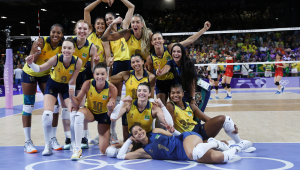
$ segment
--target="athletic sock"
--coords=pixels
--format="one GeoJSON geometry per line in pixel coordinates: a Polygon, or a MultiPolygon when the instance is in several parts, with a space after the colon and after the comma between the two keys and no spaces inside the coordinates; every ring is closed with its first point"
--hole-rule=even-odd
{"type": "Polygon", "coordinates": [[[224,156],[224,162],[223,160],[224,163],[229,161],[232,160],[237,150],[235,149],[237,148],[232,148],[228,150],[223,152],[224,156]]]}
{"type": "Polygon", "coordinates": [[[241,140],[238,134],[234,134],[231,132],[227,132],[225,131],[228,136],[235,141],[236,144],[240,142],[241,140]]]}
{"type": "MultiPolygon", "coordinates": [[[[75,133],[75,141],[76,147],[77,147],[81,148],[81,144],[83,133],[83,124],[76,124],[74,125],[75,133]]],[[[87,134],[87,132],[85,129],[84,132],[85,133],[87,134]]]]}
{"type": "Polygon", "coordinates": [[[31,127],[25,127],[23,128],[25,136],[25,140],[27,141],[31,139],[31,127]]]}
{"type": "Polygon", "coordinates": [[[50,140],[52,132],[52,125],[48,126],[44,126],[43,124],[44,134],[45,143],[50,142],[50,140]]]}
{"type": "Polygon", "coordinates": [[[66,131],[65,133],[64,131],[66,138],[71,138],[71,132],[70,131],[66,131]]]}
{"type": "Polygon", "coordinates": [[[71,142],[74,142],[75,140],[75,131],[74,127],[75,123],[75,117],[71,115],[76,115],[76,111],[73,111],[69,114],[71,114],[70,119],[71,119],[70,122],[70,126],[71,138],[71,142]]]}
{"type": "Polygon", "coordinates": [[[110,126],[111,132],[109,133],[116,133],[115,129],[116,127],[116,121],[111,121],[111,128],[110,126]]]}
{"type": "Polygon", "coordinates": [[[83,130],[83,137],[87,138],[87,135],[89,130],[83,130]]]}
{"type": "Polygon", "coordinates": [[[52,134],[51,138],[56,137],[57,127],[52,127],[52,134]]]}

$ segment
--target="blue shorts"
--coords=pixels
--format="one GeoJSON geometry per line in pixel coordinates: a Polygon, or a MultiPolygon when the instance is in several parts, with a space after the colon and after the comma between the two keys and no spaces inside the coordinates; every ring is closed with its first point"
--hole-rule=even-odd
{"type": "Polygon", "coordinates": [[[194,129],[191,131],[198,134],[202,136],[202,138],[201,136],[202,140],[206,140],[210,137],[208,137],[204,128],[204,124],[198,123],[199,124],[195,125],[194,129]]]}
{"type": "Polygon", "coordinates": [[[160,93],[163,93],[168,95],[169,94],[171,85],[175,84],[174,83],[174,81],[172,80],[156,80],[156,85],[155,87],[156,95],[160,93]]]}
{"type": "Polygon", "coordinates": [[[194,132],[183,132],[182,135],[182,141],[187,137],[191,135],[194,135],[199,136],[203,141],[203,138],[201,134],[194,132]]]}
{"type": "Polygon", "coordinates": [[[85,71],[81,72],[80,72],[77,77],[76,82],[76,90],[81,90],[82,86],[85,81],[85,71]]]}
{"type": "Polygon", "coordinates": [[[85,72],[85,80],[88,80],[93,79],[93,73],[91,69],[91,62],[89,61],[87,61],[86,66],[86,68],[84,72],[85,72]]]}
{"type": "Polygon", "coordinates": [[[69,98],[69,85],[64,83],[60,83],[56,82],[50,78],[49,78],[47,82],[44,95],[49,94],[55,97],[56,98],[58,97],[58,93],[60,93],[62,96],[64,100],[68,98],[69,98]]]}
{"type": "Polygon", "coordinates": [[[125,113],[124,115],[123,113],[122,120],[122,125],[124,126],[128,126],[127,117],[127,113],[125,113]]]}
{"type": "Polygon", "coordinates": [[[110,126],[111,122],[110,118],[107,114],[107,112],[105,113],[99,114],[95,114],[93,113],[95,120],[96,122],[97,120],[98,124],[109,124],[110,126]]]}
{"type": "Polygon", "coordinates": [[[22,74],[22,81],[20,82],[25,83],[39,83],[37,84],[47,83],[47,82],[50,77],[51,76],[47,75],[42,77],[35,77],[30,75],[23,71],[22,74]]]}
{"type": "Polygon", "coordinates": [[[114,61],[113,65],[112,76],[117,74],[123,71],[126,71],[131,70],[131,62],[130,60],[127,60],[123,61],[114,61]]]}

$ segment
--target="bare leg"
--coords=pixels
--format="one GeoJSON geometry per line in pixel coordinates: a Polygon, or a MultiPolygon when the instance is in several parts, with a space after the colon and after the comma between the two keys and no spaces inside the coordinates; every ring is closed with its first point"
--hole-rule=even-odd
{"type": "Polygon", "coordinates": [[[101,153],[104,154],[106,150],[109,145],[110,133],[110,125],[106,124],[98,124],[99,141],[99,148],[101,153]]]}
{"type": "Polygon", "coordinates": [[[217,135],[223,127],[224,121],[225,123],[225,118],[227,118],[223,115],[219,115],[221,116],[217,116],[209,120],[204,124],[204,128],[206,133],[208,137],[213,137],[217,136],[217,135]]]}

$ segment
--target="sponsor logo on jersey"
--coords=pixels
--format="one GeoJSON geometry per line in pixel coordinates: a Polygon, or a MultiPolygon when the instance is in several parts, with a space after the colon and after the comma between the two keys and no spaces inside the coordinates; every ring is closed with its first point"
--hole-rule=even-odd
{"type": "Polygon", "coordinates": [[[82,56],[84,58],[88,57],[87,56],[87,54],[83,53],[82,56]]]}
{"type": "Polygon", "coordinates": [[[105,100],[109,99],[107,98],[109,97],[105,95],[104,94],[102,99],[105,100]]]}
{"type": "Polygon", "coordinates": [[[192,112],[188,112],[188,116],[192,116],[192,112]]]}
{"type": "Polygon", "coordinates": [[[150,117],[149,115],[145,115],[144,120],[149,121],[150,117]]]}
{"type": "Polygon", "coordinates": [[[162,135],[157,134],[155,137],[155,139],[157,139],[162,135]]]}
{"type": "Polygon", "coordinates": [[[167,56],[167,58],[166,58],[168,61],[171,60],[171,56],[167,56]]]}
{"type": "Polygon", "coordinates": [[[69,74],[73,74],[74,70],[70,70],[69,73],[69,74]]]}

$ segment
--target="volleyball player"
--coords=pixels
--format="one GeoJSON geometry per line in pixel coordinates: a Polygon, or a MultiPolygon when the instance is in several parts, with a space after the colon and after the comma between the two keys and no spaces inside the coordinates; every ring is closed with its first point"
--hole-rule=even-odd
{"type": "MultiPolygon", "coordinates": [[[[73,154],[70,160],[76,160],[80,159],[82,152],[80,143],[81,143],[82,134],[83,126],[84,122],[89,122],[98,121],[99,147],[101,153],[105,153],[105,151],[109,145],[110,133],[110,123],[111,125],[110,115],[115,106],[115,102],[117,95],[117,89],[113,84],[106,81],[107,75],[107,64],[104,62],[99,62],[95,67],[93,73],[94,79],[89,80],[85,81],[77,97],[72,96],[71,99],[72,103],[79,108],[81,102],[85,99],[86,94],[86,100],[85,107],[81,108],[76,112],[71,112],[71,130],[74,129],[75,135],[74,139],[72,135],[72,143],[75,139],[75,146],[73,150],[73,154]]],[[[70,89],[70,95],[75,94],[74,90],[70,89]]]]}
{"type": "Polygon", "coordinates": [[[181,84],[176,84],[171,86],[170,99],[171,101],[166,104],[167,108],[173,119],[175,129],[181,133],[186,132],[190,132],[190,131],[198,133],[202,136],[203,140],[207,140],[211,137],[215,137],[220,131],[223,128],[227,135],[234,140],[236,144],[242,141],[241,140],[238,134],[238,129],[237,127],[229,116],[220,115],[215,117],[211,118],[203,113],[198,107],[182,100],[184,93],[181,84]],[[201,125],[201,120],[206,123],[202,124],[201,125]],[[196,120],[197,117],[200,121],[196,120]]]}
{"type": "MultiPolygon", "coordinates": [[[[85,66],[88,60],[91,58],[91,68],[93,68],[93,66],[99,62],[101,53],[103,53],[103,51],[98,52],[97,54],[97,49],[95,45],[89,41],[87,39],[89,31],[91,28],[91,26],[87,21],[83,20],[79,20],[76,24],[74,30],[75,34],[76,32],[76,37],[73,38],[75,43],[75,51],[74,55],[78,56],[82,61],[82,67],[80,71],[76,80],[76,94],[78,94],[85,80],[85,66]]],[[[88,141],[87,136],[89,132],[88,131],[88,126],[86,122],[84,125],[84,131],[82,141],[82,148],[87,150],[88,146],[88,141]]],[[[66,114],[67,116],[62,117],[66,123],[67,122],[68,122],[67,126],[70,126],[70,114],[66,114]]],[[[64,146],[64,149],[70,149],[70,143],[69,143],[64,146]]],[[[80,107],[83,107],[85,103],[85,100],[82,100],[80,107]]],[[[62,103],[61,101],[62,105],[63,107],[63,101],[62,103]]],[[[70,129],[66,129],[64,130],[68,130],[70,129]]]]}
{"type": "Polygon", "coordinates": [[[204,25],[204,28],[202,29],[197,33],[190,37],[184,41],[180,42],[181,43],[172,44],[171,49],[171,54],[173,59],[167,62],[167,64],[163,67],[158,67],[156,71],[156,75],[159,76],[163,75],[169,72],[173,73],[174,77],[175,84],[182,84],[185,91],[186,91],[185,96],[186,94],[185,100],[192,103],[192,104],[196,104],[195,96],[196,82],[197,82],[196,77],[196,72],[194,66],[194,61],[186,56],[185,49],[184,51],[184,46],[192,43],[197,40],[200,36],[210,28],[211,24],[207,21],[204,25]]]}
{"type": "Polygon", "coordinates": [[[69,104],[69,110],[71,106],[69,98],[69,85],[76,85],[76,79],[82,66],[82,60],[72,54],[75,52],[75,46],[74,42],[71,38],[65,40],[62,45],[62,53],[56,55],[51,58],[45,63],[41,65],[38,65],[33,62],[34,58],[32,54],[28,57],[26,59],[27,64],[31,67],[33,71],[38,72],[42,72],[52,67],[54,68],[49,75],[51,76],[48,80],[46,86],[44,100],[44,110],[42,118],[43,128],[44,130],[45,146],[44,150],[42,154],[44,156],[52,154],[51,138],[53,118],[53,110],[54,106],[57,101],[58,93],[62,95],[64,101],[69,104]]]}
{"type": "MultiPolygon", "coordinates": [[[[283,76],[283,69],[287,67],[286,66],[284,63],[276,63],[275,66],[275,71],[274,82],[278,89],[278,91],[274,94],[279,94],[283,93],[284,89],[284,87],[279,84],[279,83],[283,76]]],[[[283,55],[279,53],[276,55],[276,59],[275,62],[281,62],[282,60],[283,55]]]]}
{"type": "MultiPolygon", "coordinates": [[[[23,69],[22,78],[22,85],[24,101],[22,115],[22,119],[24,132],[26,141],[24,147],[24,151],[27,153],[36,153],[37,151],[31,139],[31,115],[34,108],[35,98],[37,83],[43,94],[44,94],[50,71],[50,68],[42,72],[34,72],[28,65],[26,62],[23,69]]],[[[50,32],[50,36],[46,37],[42,37],[33,43],[32,48],[30,54],[34,56],[33,62],[38,65],[42,65],[52,57],[58,53],[61,53],[64,28],[59,24],[55,24],[51,26],[50,32]]],[[[53,113],[52,136],[52,145],[53,149],[58,150],[62,149],[62,148],[57,141],[56,137],[56,133],[58,122],[58,118],[59,106],[57,102],[54,107],[53,113]]]]}
{"type": "MultiPolygon", "coordinates": [[[[112,57],[106,58],[109,67],[113,67],[112,71],[112,75],[115,75],[123,71],[126,71],[131,70],[130,57],[127,43],[126,42],[125,38],[120,38],[109,42],[111,47],[112,57]]],[[[119,18],[117,19],[116,15],[112,12],[108,12],[105,16],[107,27],[106,32],[116,32],[120,30],[127,29],[129,28],[130,22],[134,12],[135,7],[132,3],[127,0],[121,0],[128,9],[124,20],[120,22],[119,18]],[[118,24],[121,23],[120,27],[117,26],[117,22],[118,24]]],[[[121,99],[122,88],[123,84],[122,82],[119,83],[114,85],[117,87],[118,91],[118,95],[116,100],[116,104],[119,104],[121,99]]],[[[117,136],[117,133],[113,133],[111,135],[111,141],[113,142],[119,143],[117,136]]],[[[115,132],[116,122],[112,122],[111,127],[111,132],[115,132]]],[[[102,37],[102,41],[105,42],[105,32],[102,37]]]]}
{"type": "Polygon", "coordinates": [[[168,131],[162,129],[156,128],[148,135],[145,129],[138,125],[134,125],[129,129],[133,136],[127,140],[119,151],[117,155],[117,159],[144,159],[167,160],[193,160],[202,163],[226,163],[234,158],[234,154],[253,145],[248,141],[243,141],[238,144],[234,146],[230,149],[222,152],[213,149],[219,149],[223,150],[222,145],[220,145],[220,142],[212,138],[207,143],[203,143],[202,136],[196,133],[192,132],[185,132],[181,134],[175,131],[174,127],[168,125],[164,125],[168,131]],[[131,152],[126,153],[133,140],[134,140],[140,143],[139,147],[131,152]]]}
{"type": "MultiPolygon", "coordinates": [[[[154,104],[147,99],[151,96],[151,88],[149,84],[150,83],[145,82],[138,84],[137,93],[137,99],[132,100],[130,96],[127,96],[123,99],[124,103],[124,105],[121,101],[122,106],[120,110],[117,118],[112,120],[114,121],[118,119],[124,115],[122,114],[126,114],[127,121],[128,125],[127,127],[127,131],[130,132],[128,127],[130,127],[134,125],[139,125],[145,129],[146,129],[146,133],[150,133],[152,130],[152,126],[153,120],[154,118],[158,118],[161,122],[167,122],[168,124],[172,124],[173,122],[172,118],[169,113],[165,112],[166,109],[160,99],[156,99],[154,104]]],[[[129,134],[130,137],[133,134],[129,134]]]]}
{"type": "MultiPolygon", "coordinates": [[[[220,69],[218,65],[213,65],[216,64],[216,58],[214,57],[210,60],[212,60],[212,65],[210,65],[207,67],[208,75],[208,76],[210,83],[214,85],[215,87],[216,92],[215,97],[217,99],[219,99],[218,94],[218,85],[219,81],[220,69]]],[[[211,97],[210,99],[212,99],[211,97]]]]}
{"type": "MultiPolygon", "coordinates": [[[[265,77],[272,77],[272,70],[273,64],[263,64],[263,66],[265,69],[265,77]]],[[[270,61],[266,61],[267,63],[270,61]]]]}
{"type": "MultiPolygon", "coordinates": [[[[144,69],[143,64],[144,66],[144,61],[141,55],[140,54],[136,54],[132,56],[131,57],[131,67],[134,69],[130,71],[125,71],[121,72],[116,75],[109,77],[109,81],[114,84],[125,81],[126,92],[126,96],[131,96],[132,99],[135,100],[137,99],[137,89],[139,84],[145,82],[150,83],[151,90],[151,94],[150,98],[154,98],[155,77],[154,75],[144,69]]],[[[128,129],[128,125],[126,119],[126,114],[124,114],[122,118],[122,123],[124,127],[123,130],[123,136],[124,141],[127,140],[128,136],[129,136],[128,129]]],[[[113,144],[115,144],[114,141],[113,144]]]]}
{"type": "MultiPolygon", "coordinates": [[[[222,86],[226,91],[227,89],[227,96],[223,99],[232,99],[231,87],[230,85],[233,74],[233,65],[226,65],[225,73],[222,79],[222,86]],[[226,86],[225,84],[226,82],[226,86]]],[[[225,51],[224,53],[226,61],[226,63],[233,63],[233,58],[234,57],[230,56],[230,52],[229,51],[225,51]]]]}

